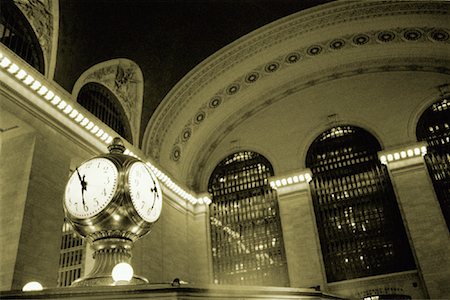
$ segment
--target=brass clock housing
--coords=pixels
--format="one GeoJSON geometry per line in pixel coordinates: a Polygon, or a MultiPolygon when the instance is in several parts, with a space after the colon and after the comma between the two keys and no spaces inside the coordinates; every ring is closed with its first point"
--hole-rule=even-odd
{"type": "MultiPolygon", "coordinates": [[[[95,265],[91,274],[74,282],[72,286],[110,285],[114,284],[111,275],[112,268],[119,262],[127,262],[131,260],[131,250],[135,241],[149,233],[153,224],[158,220],[161,209],[162,196],[158,182],[156,180],[156,191],[161,205],[154,208],[160,210],[152,214],[158,216],[150,222],[142,217],[134,206],[130,194],[129,176],[132,166],[138,163],[145,164],[139,159],[123,154],[125,148],[120,138],[115,138],[109,147],[110,153],[100,155],[86,161],[81,165],[100,158],[109,160],[117,169],[117,185],[111,199],[104,208],[94,214],[81,217],[71,213],[68,207],[67,191],[63,203],[66,218],[77,232],[91,244],[94,250],[95,265]]],[[[87,183],[81,183],[84,179],[83,174],[79,173],[80,183],[80,189],[83,189],[83,185],[89,189],[89,178],[85,179],[87,183]]],[[[144,283],[148,281],[136,275],[130,284],[144,283]]],[[[155,187],[148,186],[148,193],[155,193],[155,187]]],[[[146,165],[148,172],[157,180],[146,165]]],[[[98,176],[102,176],[100,171],[98,176]]]]}

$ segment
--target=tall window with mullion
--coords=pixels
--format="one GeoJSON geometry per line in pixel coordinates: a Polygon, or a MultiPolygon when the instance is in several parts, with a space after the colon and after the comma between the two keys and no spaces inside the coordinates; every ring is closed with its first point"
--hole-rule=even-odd
{"type": "Polygon", "coordinates": [[[210,206],[210,220],[211,240],[214,275],[214,282],[218,284],[284,286],[289,286],[286,260],[276,191],[271,188],[267,178],[273,175],[273,168],[266,158],[256,152],[242,151],[230,155],[217,165],[210,178],[208,189],[212,196],[212,202],[210,206]]]}
{"type": "Polygon", "coordinates": [[[0,0],[0,42],[14,52],[38,71],[44,75],[44,55],[38,39],[32,27],[25,16],[12,0],[0,0]]]}
{"type": "Polygon", "coordinates": [[[313,175],[310,183],[323,258],[328,282],[332,282],[414,269],[415,265],[393,189],[386,167],[379,162],[377,153],[381,148],[377,140],[365,130],[352,126],[337,126],[322,133],[313,143],[308,151],[306,164],[311,170],[313,175]]]}
{"type": "Polygon", "coordinates": [[[82,87],[77,96],[77,101],[84,107],[124,138],[131,143],[133,143],[130,124],[123,108],[116,96],[106,87],[101,84],[93,82],[89,82],[82,87]]]}
{"type": "Polygon", "coordinates": [[[416,133],[418,141],[424,141],[428,142],[427,153],[425,156],[425,160],[441,209],[449,231],[450,231],[450,102],[447,98],[444,97],[430,106],[421,116],[418,122],[416,133]]]}

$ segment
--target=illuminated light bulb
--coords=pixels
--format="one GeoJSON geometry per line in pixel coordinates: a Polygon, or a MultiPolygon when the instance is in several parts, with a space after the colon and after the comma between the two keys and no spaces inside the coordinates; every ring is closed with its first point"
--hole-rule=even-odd
{"type": "Polygon", "coordinates": [[[99,128],[96,124],[90,131],[92,131],[90,132],[94,134],[98,132],[99,128]]]}
{"type": "Polygon", "coordinates": [[[293,177],[293,179],[294,183],[298,183],[299,181],[299,179],[297,175],[293,177]]]}
{"type": "Polygon", "coordinates": [[[104,141],[110,136],[106,133],[104,133],[100,139],[103,141],[104,141]]]}
{"type": "Polygon", "coordinates": [[[387,159],[385,155],[381,156],[380,159],[381,163],[385,164],[387,162],[386,158],[387,159]]]}
{"type": "Polygon", "coordinates": [[[127,155],[131,152],[130,151],[129,149],[125,149],[124,153],[123,154],[127,155]]]}
{"type": "Polygon", "coordinates": [[[114,213],[113,218],[115,221],[119,221],[121,219],[120,215],[115,214],[114,213]]]}
{"type": "Polygon", "coordinates": [[[306,181],[309,183],[312,179],[311,175],[308,173],[306,173],[305,176],[306,181]]]}
{"type": "Polygon", "coordinates": [[[287,185],[287,183],[286,179],[283,179],[282,178],[281,183],[283,186],[287,185]]]}
{"type": "Polygon", "coordinates": [[[74,118],[77,116],[78,116],[78,111],[75,109],[73,109],[69,116],[69,117],[73,119],[74,118]]]}
{"type": "Polygon", "coordinates": [[[288,177],[287,182],[288,184],[292,184],[293,182],[292,177],[288,177]]]}
{"type": "Polygon", "coordinates": [[[401,158],[406,158],[407,156],[406,152],[405,151],[401,151],[400,154],[401,158]]]}
{"type": "Polygon", "coordinates": [[[42,96],[48,92],[48,88],[47,87],[42,85],[41,87],[37,92],[38,94],[42,96]]]}
{"type": "Polygon", "coordinates": [[[59,103],[61,100],[59,96],[54,96],[54,97],[51,102],[54,106],[55,105],[59,104],[59,103]]]}
{"type": "Polygon", "coordinates": [[[394,158],[395,160],[399,160],[400,158],[400,154],[398,153],[394,153],[394,158]]]}
{"type": "Polygon", "coordinates": [[[23,81],[26,85],[30,85],[33,81],[34,83],[34,78],[30,75],[27,75],[25,79],[23,81]]]}
{"type": "Polygon", "coordinates": [[[304,180],[305,182],[305,178],[304,175],[299,175],[299,180],[303,182],[304,180]]]}
{"type": "Polygon", "coordinates": [[[276,185],[274,181],[271,181],[270,184],[271,187],[274,188],[276,187],[276,185]]]}
{"type": "Polygon", "coordinates": [[[31,89],[36,90],[41,87],[42,84],[38,81],[36,79],[31,86],[31,89]]]}
{"type": "Polygon", "coordinates": [[[84,118],[80,123],[81,126],[85,126],[89,123],[89,119],[85,117],[84,118]]]}
{"type": "Polygon", "coordinates": [[[49,101],[53,99],[52,98],[56,95],[51,91],[49,90],[45,96],[44,98],[49,101]]]}
{"type": "Polygon", "coordinates": [[[67,103],[63,100],[58,104],[57,108],[61,110],[65,108],[67,105],[67,103]]]}
{"type": "Polygon", "coordinates": [[[99,137],[103,135],[104,132],[101,128],[96,134],[97,137],[99,137]]]}
{"type": "Polygon", "coordinates": [[[414,154],[416,155],[420,155],[421,153],[419,148],[414,148],[414,154]]]}
{"type": "Polygon", "coordinates": [[[63,111],[65,114],[69,114],[72,110],[72,106],[71,105],[67,105],[63,111]]]}
{"type": "Polygon", "coordinates": [[[23,70],[22,69],[14,76],[20,80],[24,79],[26,77],[27,73],[23,70]]]}
{"type": "Polygon", "coordinates": [[[110,135],[105,142],[105,143],[110,144],[112,141],[113,139],[110,135]]]}
{"type": "Polygon", "coordinates": [[[407,152],[407,156],[410,157],[414,155],[414,154],[412,149],[408,149],[407,152]]]}
{"type": "Polygon", "coordinates": [[[393,155],[392,154],[388,154],[387,156],[387,160],[390,161],[394,160],[393,159],[393,155]]]}
{"type": "Polygon", "coordinates": [[[3,57],[3,58],[0,62],[0,66],[4,68],[8,67],[11,63],[11,62],[7,57],[3,57]]]}
{"type": "Polygon", "coordinates": [[[129,153],[129,156],[134,156],[134,154],[131,150],[129,153]]]}
{"type": "Polygon", "coordinates": [[[276,186],[279,186],[277,187],[281,186],[281,181],[280,180],[276,180],[276,186]]]}
{"type": "Polygon", "coordinates": [[[112,271],[112,277],[115,283],[119,283],[123,282],[125,283],[129,282],[132,278],[134,273],[132,266],[127,263],[123,262],[114,266],[113,270],[112,271]]]}
{"type": "Polygon", "coordinates": [[[423,154],[424,156],[427,152],[427,147],[426,146],[422,146],[421,149],[422,156],[423,154]]]}
{"type": "Polygon", "coordinates": [[[38,282],[34,281],[30,282],[29,282],[23,286],[22,291],[26,292],[33,291],[41,291],[43,290],[43,286],[38,282]]]}
{"type": "Polygon", "coordinates": [[[9,73],[14,74],[20,69],[17,65],[13,63],[14,64],[11,64],[7,70],[9,73]]]}
{"type": "Polygon", "coordinates": [[[200,198],[198,200],[197,198],[197,203],[200,204],[204,204],[203,200],[204,199],[200,198]]]}
{"type": "Polygon", "coordinates": [[[94,127],[94,123],[92,121],[88,121],[90,122],[84,127],[88,130],[89,130],[94,127]]]}

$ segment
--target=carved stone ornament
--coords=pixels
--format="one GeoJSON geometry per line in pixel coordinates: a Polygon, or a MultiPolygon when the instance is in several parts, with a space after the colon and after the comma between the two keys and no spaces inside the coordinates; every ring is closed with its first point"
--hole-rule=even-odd
{"type": "Polygon", "coordinates": [[[34,30],[38,39],[46,60],[46,66],[51,56],[52,47],[53,25],[52,4],[52,0],[14,0],[14,2],[19,8],[26,17],[30,23],[34,30]]]}

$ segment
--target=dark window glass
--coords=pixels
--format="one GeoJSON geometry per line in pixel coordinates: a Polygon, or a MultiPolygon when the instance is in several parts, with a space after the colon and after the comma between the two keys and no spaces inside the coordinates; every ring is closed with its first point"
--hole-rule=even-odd
{"type": "Polygon", "coordinates": [[[44,75],[44,60],[43,53],[38,40],[32,28],[25,17],[20,10],[11,0],[0,0],[0,42],[10,49],[38,71],[44,75]]]}
{"type": "Polygon", "coordinates": [[[210,218],[211,240],[214,275],[214,282],[220,284],[283,286],[288,286],[289,282],[276,191],[271,188],[267,178],[274,175],[271,164],[262,156],[256,153],[243,151],[231,155],[222,161],[216,168],[210,178],[208,190],[212,195],[212,202],[210,206],[210,218]]]}
{"type": "Polygon", "coordinates": [[[436,102],[432,105],[423,113],[418,122],[416,134],[419,141],[425,141],[428,143],[427,152],[425,159],[430,176],[432,180],[437,197],[449,231],[450,231],[450,126],[450,101],[444,98],[436,102]]]}
{"type": "Polygon", "coordinates": [[[105,87],[97,83],[88,83],[82,87],[78,95],[77,101],[84,107],[128,141],[132,144],[132,138],[131,131],[128,120],[122,107],[113,93],[105,87]]]}
{"type": "Polygon", "coordinates": [[[69,223],[65,222],[63,226],[60,253],[59,263],[58,280],[57,285],[58,287],[69,286],[73,283],[72,282],[81,277],[84,269],[84,256],[85,248],[84,243],[82,238],[76,234],[72,227],[69,223]]]}
{"type": "Polygon", "coordinates": [[[413,269],[415,265],[407,238],[390,179],[386,167],[379,162],[377,153],[381,148],[377,140],[367,132],[360,128],[351,126],[338,126],[324,132],[315,140],[308,151],[306,164],[311,170],[313,174],[310,184],[312,193],[317,224],[324,262],[328,281],[331,282],[413,269]]]}

